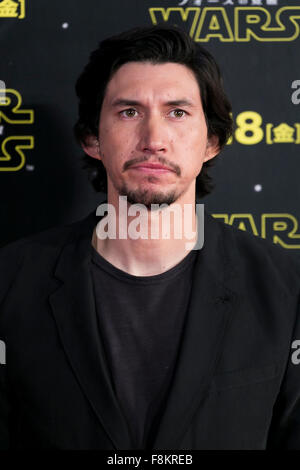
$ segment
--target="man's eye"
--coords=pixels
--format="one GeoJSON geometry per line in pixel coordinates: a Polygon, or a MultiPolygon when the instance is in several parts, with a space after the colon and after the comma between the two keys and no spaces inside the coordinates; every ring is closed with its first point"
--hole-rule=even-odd
{"type": "Polygon", "coordinates": [[[179,109],[174,109],[176,110],[171,111],[171,113],[175,113],[175,116],[174,117],[180,118],[184,116],[187,113],[183,110],[179,109]]]}
{"type": "Polygon", "coordinates": [[[128,117],[135,117],[136,114],[135,114],[137,111],[135,109],[131,108],[127,109],[126,109],[120,112],[121,115],[128,117]]]}

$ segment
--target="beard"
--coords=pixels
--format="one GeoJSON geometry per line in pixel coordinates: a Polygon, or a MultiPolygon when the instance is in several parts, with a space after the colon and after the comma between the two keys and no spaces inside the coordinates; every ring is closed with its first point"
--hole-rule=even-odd
{"type": "Polygon", "coordinates": [[[154,208],[151,208],[151,204],[156,204],[160,205],[164,204],[171,205],[177,200],[180,195],[174,190],[165,193],[161,191],[157,190],[142,189],[130,190],[125,182],[122,187],[116,188],[120,196],[127,196],[127,201],[131,204],[142,204],[149,210],[154,210],[154,208]]]}

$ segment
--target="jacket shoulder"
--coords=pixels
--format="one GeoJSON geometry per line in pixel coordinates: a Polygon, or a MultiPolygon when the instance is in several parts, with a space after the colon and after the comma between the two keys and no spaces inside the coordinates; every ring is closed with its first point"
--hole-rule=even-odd
{"type": "Polygon", "coordinates": [[[68,224],[57,226],[41,231],[32,235],[29,235],[16,240],[5,245],[0,248],[0,306],[10,288],[13,284],[15,278],[23,262],[25,256],[33,259],[41,253],[41,251],[46,251],[53,254],[58,253],[72,233],[76,232],[76,226],[81,223],[79,221],[68,224]]]}

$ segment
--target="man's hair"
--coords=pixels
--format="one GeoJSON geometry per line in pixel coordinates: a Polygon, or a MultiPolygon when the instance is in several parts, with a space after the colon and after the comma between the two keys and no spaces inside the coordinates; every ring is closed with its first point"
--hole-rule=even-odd
{"type": "MultiPolygon", "coordinates": [[[[198,84],[204,113],[208,130],[208,138],[214,135],[218,137],[220,151],[223,148],[233,131],[233,124],[231,114],[231,105],[226,96],[223,87],[223,83],[218,65],[208,51],[194,42],[186,32],[174,26],[159,25],[155,26],[135,28],[103,40],[95,51],[91,53],[88,63],[76,82],[76,93],[79,100],[79,117],[74,127],[76,142],[86,144],[88,135],[98,138],[98,132],[100,113],[107,85],[114,74],[123,64],[130,62],[149,62],[153,64],[161,64],[171,62],[184,65],[193,71],[198,84]]],[[[89,178],[95,190],[107,192],[107,176],[103,163],[99,160],[84,154],[83,161],[83,168],[87,168],[89,172],[89,178]]],[[[214,158],[204,163],[196,181],[196,196],[202,197],[210,193],[213,188],[212,179],[208,174],[208,168],[212,166],[214,158]]]]}

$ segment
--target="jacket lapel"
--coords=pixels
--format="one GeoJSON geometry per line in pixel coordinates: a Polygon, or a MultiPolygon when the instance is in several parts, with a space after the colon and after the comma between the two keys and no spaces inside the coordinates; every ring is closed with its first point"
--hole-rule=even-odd
{"type": "Polygon", "coordinates": [[[226,252],[223,248],[219,228],[216,221],[205,212],[205,235],[203,248],[198,252],[196,261],[187,320],[183,334],[178,360],[156,437],[153,444],[153,449],[177,449],[180,444],[181,439],[187,429],[208,388],[219,358],[222,352],[222,346],[224,337],[238,299],[237,295],[228,285],[236,273],[227,258],[226,252]]]}
{"type": "Polygon", "coordinates": [[[89,265],[90,248],[93,230],[99,220],[92,212],[83,222],[79,221],[74,238],[65,245],[59,258],[55,273],[56,278],[64,282],[55,292],[50,295],[49,299],[62,343],[71,366],[86,396],[103,427],[116,449],[130,449],[132,445],[130,439],[128,428],[111,385],[109,370],[106,362],[104,349],[99,336],[92,280],[89,265]]]}

